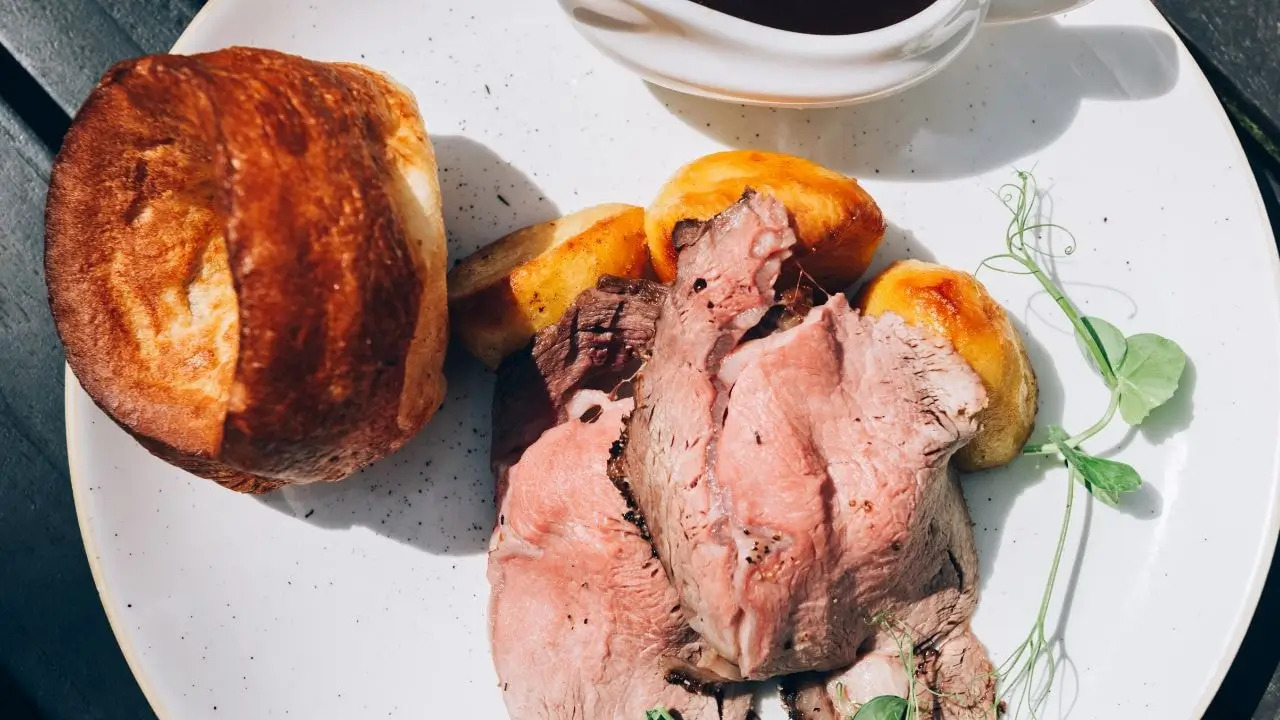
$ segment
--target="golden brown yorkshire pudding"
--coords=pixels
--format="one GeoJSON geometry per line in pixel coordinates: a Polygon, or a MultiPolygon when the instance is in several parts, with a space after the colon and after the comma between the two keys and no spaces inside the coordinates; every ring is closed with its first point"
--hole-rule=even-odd
{"type": "Polygon", "coordinates": [[[122,62],[108,71],[77,115],[54,165],[48,199],[45,264],[51,308],[72,369],[93,400],[151,452],[174,464],[240,492],[263,492],[285,484],[338,480],[399,448],[427,422],[442,402],[447,327],[445,238],[434,154],[412,95],[391,80],[359,65],[321,63],[267,50],[235,48],[194,56],[159,55],[122,62]]]}

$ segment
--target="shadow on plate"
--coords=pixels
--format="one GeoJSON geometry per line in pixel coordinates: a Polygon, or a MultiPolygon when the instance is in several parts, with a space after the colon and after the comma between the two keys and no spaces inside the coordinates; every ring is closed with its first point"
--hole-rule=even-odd
{"type": "Polygon", "coordinates": [[[438,167],[446,226],[448,232],[450,256],[456,260],[516,229],[554,219],[560,215],[559,209],[527,174],[513,166],[482,143],[465,137],[442,135],[432,137],[438,167]]]}
{"type": "MultiPolygon", "coordinates": [[[[494,519],[494,486],[488,463],[492,376],[457,346],[451,346],[444,366],[449,385],[445,404],[428,425],[404,449],[339,483],[287,487],[260,499],[266,506],[320,527],[338,529],[362,528],[434,554],[477,554],[486,550],[494,519]]],[[[510,231],[557,217],[559,210],[529,177],[474,140],[453,136],[434,137],[451,257],[458,258],[510,231]]]]}
{"type": "Polygon", "coordinates": [[[494,482],[488,466],[489,410],[488,398],[492,391],[492,377],[462,350],[453,345],[445,364],[451,385],[443,407],[432,420],[404,449],[340,482],[286,487],[258,499],[266,506],[321,528],[344,530],[362,528],[432,554],[471,555],[486,551],[494,520],[494,482]],[[485,401],[474,400],[479,394],[485,401]]]}
{"type": "Polygon", "coordinates": [[[868,282],[893,263],[900,260],[911,259],[927,262],[936,263],[937,259],[931,250],[917,238],[913,231],[898,225],[887,219],[884,237],[867,270],[855,285],[847,290],[851,301],[856,297],[863,283],[868,282]]]}
{"type": "Polygon", "coordinates": [[[928,180],[963,177],[1007,166],[1048,146],[1069,128],[1084,100],[1121,101],[1154,98],[1173,89],[1180,69],[1176,43],[1170,35],[1145,28],[1118,26],[1073,27],[1048,19],[1024,24],[983,28],[962,55],[936,76],[896,96],[852,107],[815,110],[792,110],[739,106],[682,94],[651,85],[649,89],[672,113],[694,128],[729,146],[758,148],[802,155],[854,176],[928,180]],[[797,132],[797,122],[808,126],[797,132]]]}

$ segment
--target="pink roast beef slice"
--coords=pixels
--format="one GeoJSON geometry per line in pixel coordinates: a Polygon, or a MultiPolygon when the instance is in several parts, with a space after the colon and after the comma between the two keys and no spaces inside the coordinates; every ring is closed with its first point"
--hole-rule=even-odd
{"type": "Polygon", "coordinates": [[[685,720],[743,719],[749,710],[749,695],[683,682],[686,669],[717,661],[686,623],[677,597],[650,545],[626,516],[628,507],[605,473],[611,446],[619,437],[631,400],[613,401],[604,393],[584,391],[564,407],[571,419],[545,432],[511,469],[489,555],[491,649],[508,711],[512,720],[643,720],[648,709],[664,705],[685,720]]]}
{"type": "Polygon", "coordinates": [[[640,368],[641,356],[651,346],[655,324],[667,287],[647,280],[627,280],[606,276],[594,288],[582,292],[558,322],[538,333],[531,346],[506,358],[498,369],[493,408],[493,432],[491,444],[491,464],[499,481],[498,494],[500,498],[506,471],[544,431],[568,419],[564,407],[575,392],[586,389],[611,391],[640,368]]]}
{"type": "Polygon", "coordinates": [[[995,698],[994,670],[983,647],[967,624],[977,605],[977,558],[969,518],[958,483],[953,476],[936,482],[939,494],[933,502],[936,519],[928,526],[930,553],[937,558],[935,576],[921,589],[921,599],[901,609],[901,619],[887,612],[878,620],[875,637],[865,644],[851,667],[829,673],[808,673],[784,679],[784,699],[793,720],[843,720],[854,715],[861,704],[880,695],[908,696],[908,684],[903,653],[909,653],[916,668],[916,697],[921,718],[940,720],[994,720],[995,698]]]}
{"type": "MultiPolygon", "coordinates": [[[[499,496],[505,472],[545,430],[568,419],[564,406],[577,390],[591,389],[611,392],[633,376],[650,350],[661,305],[669,288],[649,280],[628,280],[604,275],[595,288],[583,291],[559,321],[538,333],[530,346],[508,357],[498,368],[493,409],[492,467],[499,480],[499,496]]],[[[761,332],[797,325],[814,303],[819,291],[805,283],[788,288],[755,329],[761,332]]]]}
{"type": "MultiPolygon", "coordinates": [[[[784,207],[772,197],[748,192],[742,200],[703,226],[682,232],[677,278],[661,309],[652,354],[635,381],[636,407],[609,472],[637,504],[694,630],[747,678],[758,679],[797,672],[843,668],[855,661],[860,646],[875,635],[874,616],[885,612],[915,627],[923,615],[935,615],[939,629],[963,621],[935,595],[963,566],[947,549],[973,542],[964,505],[945,473],[950,456],[976,433],[975,414],[986,405],[980,379],[950,347],[889,315],[873,321],[854,312],[841,294],[811,310],[800,324],[763,336],[756,328],[778,296],[773,286],[796,241],[784,207]]],[[[970,576],[951,584],[973,584],[970,576]]]]}

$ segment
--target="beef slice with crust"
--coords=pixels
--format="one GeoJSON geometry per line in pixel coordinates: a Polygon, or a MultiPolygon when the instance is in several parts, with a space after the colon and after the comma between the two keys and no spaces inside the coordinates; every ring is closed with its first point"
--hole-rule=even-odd
{"type": "Polygon", "coordinates": [[[599,279],[597,287],[582,292],[557,323],[539,332],[529,347],[506,358],[498,369],[493,408],[493,431],[491,445],[491,464],[499,482],[499,498],[507,470],[544,431],[569,419],[565,409],[569,399],[580,389],[611,391],[636,372],[650,346],[661,302],[666,295],[667,287],[647,280],[629,280],[608,276],[599,279]]]}
{"type": "Polygon", "coordinates": [[[602,392],[585,391],[572,396],[563,408],[571,418],[543,433],[512,467],[499,507],[499,523],[491,540],[488,575],[491,584],[490,635],[493,656],[509,715],[514,720],[641,720],[649,709],[662,705],[684,720],[742,720],[749,711],[750,697],[734,689],[679,682],[671,671],[718,661],[689,627],[681,611],[679,599],[647,541],[633,523],[623,518],[629,508],[606,474],[611,446],[617,441],[632,400],[614,400],[602,392]]]}
{"type": "Polygon", "coordinates": [[[638,506],[691,625],[715,651],[751,679],[848,667],[877,633],[876,616],[886,613],[914,627],[929,625],[944,637],[969,615],[938,593],[941,587],[974,585],[974,574],[955,552],[972,554],[972,537],[963,500],[946,471],[950,456],[974,435],[985,397],[979,378],[946,342],[925,335],[892,314],[869,320],[850,308],[842,294],[809,311],[801,323],[769,333],[757,330],[778,296],[774,286],[796,242],[784,207],[776,199],[748,191],[742,200],[693,233],[684,228],[676,282],[662,304],[651,357],[635,379],[636,406],[609,472],[638,506]]]}

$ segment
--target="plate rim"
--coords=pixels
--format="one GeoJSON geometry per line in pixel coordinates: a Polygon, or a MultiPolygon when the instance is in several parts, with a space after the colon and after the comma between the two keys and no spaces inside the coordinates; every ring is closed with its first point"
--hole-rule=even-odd
{"type": "MultiPolygon", "coordinates": [[[[123,621],[117,612],[118,604],[111,592],[92,528],[93,523],[80,479],[87,475],[76,471],[81,462],[77,441],[78,409],[85,400],[94,403],[81,388],[70,366],[64,362],[64,424],[68,463],[68,473],[79,530],[93,581],[113,635],[130,671],[151,708],[159,720],[171,720],[153,681],[145,672],[123,621]]],[[[1236,658],[1249,627],[1256,615],[1261,595],[1280,542],[1280,442],[1273,451],[1271,497],[1263,541],[1257,549],[1256,561],[1228,636],[1227,649],[1220,657],[1189,717],[1200,718],[1208,709],[1236,658]]],[[[1280,309],[1280,247],[1251,164],[1222,104],[1204,72],[1179,35],[1150,0],[1145,3],[1158,20],[1158,25],[1174,43],[1180,62],[1195,70],[1187,81],[1197,84],[1196,92],[1211,99],[1218,121],[1230,139],[1227,144],[1235,151],[1234,173],[1248,173],[1253,204],[1270,242],[1269,262],[1275,308],[1280,309]]],[[[209,0],[196,14],[167,53],[183,54],[182,48],[218,9],[235,0],[209,0]]],[[[1280,344],[1279,329],[1276,342],[1280,344]]]]}
{"type": "MultiPolygon", "coordinates": [[[[99,599],[115,640],[135,681],[157,718],[168,720],[169,717],[149,676],[144,672],[123,621],[117,613],[118,605],[108,586],[106,574],[102,567],[96,539],[91,526],[93,521],[87,508],[88,504],[83,495],[82,483],[76,479],[84,476],[76,472],[80,462],[78,445],[75,440],[79,426],[76,393],[84,393],[69,364],[64,362],[64,416],[69,478],[78,526],[91,574],[99,599]]],[[[212,0],[211,4],[220,1],[212,0]]]]}

